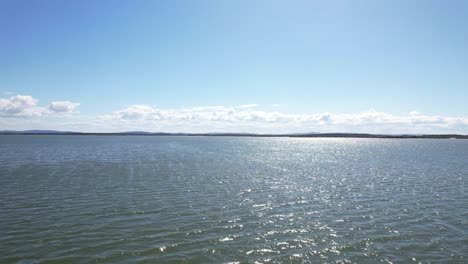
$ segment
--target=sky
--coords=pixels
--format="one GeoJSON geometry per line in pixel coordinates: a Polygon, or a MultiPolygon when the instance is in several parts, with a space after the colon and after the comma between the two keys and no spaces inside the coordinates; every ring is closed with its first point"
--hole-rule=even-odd
{"type": "Polygon", "coordinates": [[[468,1],[405,1],[339,0],[323,1],[203,0],[139,1],[82,0],[78,1],[42,0],[2,0],[0,4],[0,130],[50,129],[87,132],[146,131],[181,132],[251,132],[264,133],[321,132],[410,133],[468,133],[468,1]]]}

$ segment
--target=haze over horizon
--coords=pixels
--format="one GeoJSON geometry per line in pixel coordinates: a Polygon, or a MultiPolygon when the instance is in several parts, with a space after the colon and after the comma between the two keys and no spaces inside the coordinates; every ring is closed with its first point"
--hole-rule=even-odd
{"type": "Polygon", "coordinates": [[[467,22],[468,2],[464,1],[257,1],[72,1],[7,1],[0,2],[0,118],[0,130],[18,130],[41,129],[87,132],[153,131],[164,132],[241,132],[264,133],[337,132],[397,134],[402,133],[440,134],[445,133],[468,134],[468,35],[467,22]]]}

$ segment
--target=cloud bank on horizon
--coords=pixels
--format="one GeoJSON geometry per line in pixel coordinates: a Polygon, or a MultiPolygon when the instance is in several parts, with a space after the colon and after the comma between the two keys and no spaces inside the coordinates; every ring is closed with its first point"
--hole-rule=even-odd
{"type": "Polygon", "coordinates": [[[37,99],[29,95],[16,95],[8,98],[0,98],[0,120],[1,130],[18,130],[41,129],[68,130],[83,132],[115,132],[141,130],[156,132],[237,132],[268,133],[336,132],[377,133],[393,134],[408,133],[449,133],[468,134],[468,117],[438,116],[430,116],[414,111],[404,115],[397,115],[377,111],[373,109],[358,113],[286,113],[264,110],[260,104],[250,104],[235,106],[214,106],[171,109],[164,109],[149,105],[139,104],[130,105],[115,111],[92,116],[80,114],[77,110],[81,103],[66,101],[54,101],[45,106],[40,106],[37,99]]]}

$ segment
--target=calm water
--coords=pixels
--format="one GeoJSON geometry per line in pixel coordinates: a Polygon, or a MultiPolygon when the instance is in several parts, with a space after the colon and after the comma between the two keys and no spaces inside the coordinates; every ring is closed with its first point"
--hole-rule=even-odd
{"type": "Polygon", "coordinates": [[[42,136],[0,136],[0,263],[293,263],[468,263],[468,140],[334,139],[171,137],[42,136]]]}

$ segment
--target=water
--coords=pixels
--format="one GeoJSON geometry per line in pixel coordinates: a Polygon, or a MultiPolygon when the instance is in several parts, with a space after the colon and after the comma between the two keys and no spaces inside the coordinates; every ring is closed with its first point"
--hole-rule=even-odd
{"type": "Polygon", "coordinates": [[[419,263],[468,263],[468,140],[377,139],[304,139],[282,138],[85,136],[0,136],[0,263],[419,263]]]}

